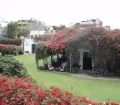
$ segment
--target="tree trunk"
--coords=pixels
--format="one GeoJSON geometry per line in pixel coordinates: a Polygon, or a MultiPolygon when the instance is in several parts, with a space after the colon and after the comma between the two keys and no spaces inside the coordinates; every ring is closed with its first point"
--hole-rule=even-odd
{"type": "Polygon", "coordinates": [[[51,61],[52,63],[53,56],[51,53],[51,61]]]}
{"type": "Polygon", "coordinates": [[[58,50],[57,52],[57,60],[58,58],[58,50]]]}
{"type": "Polygon", "coordinates": [[[45,56],[44,54],[45,58],[45,64],[49,63],[47,62],[47,58],[46,51],[45,52],[45,56]]]}
{"type": "Polygon", "coordinates": [[[43,58],[43,67],[45,64],[45,58],[43,58]]]}
{"type": "Polygon", "coordinates": [[[40,60],[36,59],[36,65],[38,69],[38,61],[40,60]]]}

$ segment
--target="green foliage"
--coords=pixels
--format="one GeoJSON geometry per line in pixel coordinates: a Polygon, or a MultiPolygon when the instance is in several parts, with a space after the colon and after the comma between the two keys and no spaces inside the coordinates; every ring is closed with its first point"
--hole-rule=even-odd
{"type": "Polygon", "coordinates": [[[45,55],[44,51],[45,47],[45,43],[44,42],[40,42],[40,43],[36,45],[36,52],[35,50],[36,54],[35,60],[36,58],[36,64],[38,68],[38,63],[39,59],[44,59],[45,55]]]}
{"type": "Polygon", "coordinates": [[[26,29],[24,30],[18,28],[18,23],[16,22],[12,22],[10,23],[5,27],[3,33],[4,31],[4,36],[9,38],[13,38],[23,36],[25,36],[30,33],[29,30],[26,29]]]}
{"type": "Polygon", "coordinates": [[[24,30],[19,30],[17,35],[18,37],[23,36],[24,36],[24,37],[30,33],[30,31],[26,29],[24,30]]]}
{"type": "Polygon", "coordinates": [[[22,42],[22,40],[20,39],[8,39],[4,40],[0,40],[0,44],[8,44],[20,46],[22,42]]]}
{"type": "Polygon", "coordinates": [[[0,57],[0,72],[1,74],[8,73],[12,76],[25,77],[29,76],[28,75],[26,70],[20,62],[13,58],[9,56],[3,56],[5,57],[1,56],[0,57]]]}
{"type": "Polygon", "coordinates": [[[15,38],[17,36],[18,30],[18,26],[17,22],[12,22],[8,24],[4,29],[4,33],[6,37],[11,38],[15,38]]]}
{"type": "MultiPolygon", "coordinates": [[[[43,41],[44,42],[40,42],[40,43],[36,45],[36,59],[35,57],[37,66],[38,68],[38,63],[39,59],[43,59],[43,61],[47,60],[46,61],[48,60],[46,58],[52,54],[51,50],[49,49],[45,46],[45,42],[43,41]]],[[[44,61],[44,63],[45,63],[45,62],[44,61]]]]}
{"type": "Polygon", "coordinates": [[[79,51],[75,51],[77,52],[72,53],[72,58],[73,62],[72,60],[73,63],[78,63],[80,58],[80,55],[79,51]]]}
{"type": "Polygon", "coordinates": [[[53,26],[53,29],[59,31],[57,30],[61,30],[65,28],[67,26],[63,25],[59,25],[61,26],[53,26]]]}
{"type": "Polygon", "coordinates": [[[44,42],[42,42],[36,45],[36,58],[41,59],[44,57],[44,51],[45,47],[44,42]]]}

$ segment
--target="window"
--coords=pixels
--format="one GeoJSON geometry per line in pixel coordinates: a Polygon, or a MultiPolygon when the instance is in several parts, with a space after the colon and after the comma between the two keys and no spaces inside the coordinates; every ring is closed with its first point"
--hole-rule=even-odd
{"type": "Polygon", "coordinates": [[[21,26],[21,24],[18,24],[18,26],[21,26]]]}
{"type": "Polygon", "coordinates": [[[28,22],[32,22],[30,19],[28,22]]]}
{"type": "Polygon", "coordinates": [[[26,24],[23,24],[23,26],[26,26],[26,24]]]}
{"type": "Polygon", "coordinates": [[[22,22],[25,22],[25,20],[22,20],[22,22]]]}

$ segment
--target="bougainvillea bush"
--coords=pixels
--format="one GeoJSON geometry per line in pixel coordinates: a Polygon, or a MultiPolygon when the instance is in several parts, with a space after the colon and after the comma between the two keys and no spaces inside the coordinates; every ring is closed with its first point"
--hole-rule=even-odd
{"type": "Polygon", "coordinates": [[[73,28],[67,28],[63,29],[59,31],[54,34],[48,36],[48,38],[46,46],[47,47],[55,51],[57,50],[61,50],[62,51],[65,47],[66,49],[67,44],[71,38],[77,34],[78,30],[77,30],[73,28]]]}
{"type": "Polygon", "coordinates": [[[103,28],[96,28],[90,27],[92,28],[85,29],[79,34],[75,36],[74,41],[73,39],[71,40],[72,44],[71,49],[75,52],[76,52],[75,50],[82,48],[90,49],[89,50],[93,60],[96,67],[101,67],[99,68],[103,67],[107,69],[112,72],[120,72],[120,32],[115,30],[107,30],[103,28]]]}
{"type": "Polygon", "coordinates": [[[112,102],[113,103],[107,102],[102,102],[98,103],[94,102],[89,99],[85,97],[77,96],[67,91],[63,91],[62,89],[51,86],[50,88],[42,88],[42,86],[37,86],[36,84],[32,83],[30,78],[26,78],[8,77],[4,76],[0,78],[0,105],[120,105],[120,104],[119,104],[112,102]]]}
{"type": "MultiPolygon", "coordinates": [[[[89,49],[90,53],[89,53],[92,57],[95,67],[103,67],[111,72],[117,73],[120,72],[120,31],[114,30],[107,30],[103,28],[99,27],[88,27],[90,28],[81,29],[83,30],[79,29],[72,28],[70,29],[65,29],[61,30],[56,33],[52,35],[49,35],[47,42],[46,48],[47,47],[55,51],[56,51],[60,50],[62,53],[63,49],[65,52],[68,52],[68,56],[71,52],[72,56],[72,60],[76,59],[75,56],[78,52],[78,49],[89,49]]],[[[77,59],[77,63],[79,60],[80,59],[77,59]]],[[[78,56],[77,58],[79,58],[78,56]]],[[[73,62],[75,61],[71,61],[73,62]]]]}

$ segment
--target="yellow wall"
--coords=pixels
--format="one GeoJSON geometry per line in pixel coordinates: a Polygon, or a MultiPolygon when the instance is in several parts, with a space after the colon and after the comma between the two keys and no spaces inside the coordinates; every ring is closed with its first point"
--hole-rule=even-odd
{"type": "Polygon", "coordinates": [[[18,23],[18,28],[21,29],[28,29],[28,26],[29,22],[27,21],[23,22],[21,21],[19,22],[18,23]]]}

